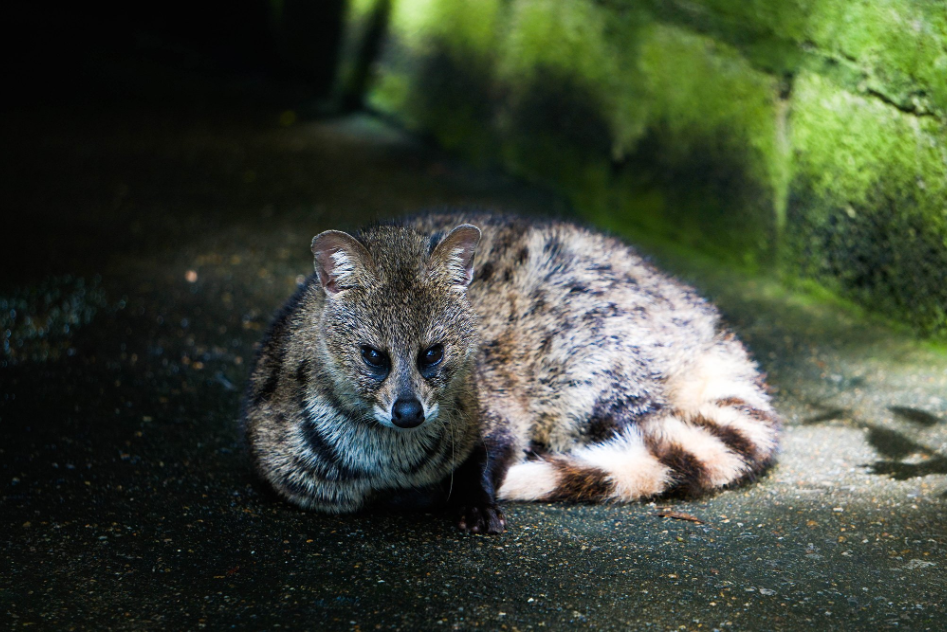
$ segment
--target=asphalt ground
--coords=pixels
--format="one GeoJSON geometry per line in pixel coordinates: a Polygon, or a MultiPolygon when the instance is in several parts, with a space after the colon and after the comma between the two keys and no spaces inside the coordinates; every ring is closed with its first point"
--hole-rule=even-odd
{"type": "Polygon", "coordinates": [[[499,537],[463,535],[441,513],[328,516],[304,512],[277,500],[252,478],[237,424],[241,395],[258,341],[272,313],[312,269],[308,243],[314,234],[429,206],[475,205],[527,213],[569,215],[570,207],[552,193],[489,171],[473,169],[366,114],[318,118],[303,89],[253,78],[223,79],[199,64],[168,64],[148,59],[99,61],[90,91],[8,108],[0,125],[3,216],[0,290],[0,629],[435,629],[876,630],[943,630],[947,613],[947,353],[840,305],[653,244],[644,249],[714,299],[767,372],[786,425],[779,465],[755,484],[697,501],[597,506],[557,504],[507,505],[508,531],[499,537]]]}

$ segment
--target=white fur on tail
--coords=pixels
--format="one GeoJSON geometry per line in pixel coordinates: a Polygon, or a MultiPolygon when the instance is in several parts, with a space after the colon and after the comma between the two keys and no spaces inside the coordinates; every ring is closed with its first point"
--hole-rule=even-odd
{"type": "Polygon", "coordinates": [[[720,341],[694,362],[688,362],[679,373],[671,375],[667,383],[669,405],[665,412],[642,419],[620,430],[610,439],[511,466],[498,495],[502,499],[526,501],[570,499],[580,501],[607,500],[626,502],[649,498],[672,490],[693,494],[725,487],[757,474],[772,461],[777,447],[778,419],[758,381],[755,367],[738,344],[720,341]]]}

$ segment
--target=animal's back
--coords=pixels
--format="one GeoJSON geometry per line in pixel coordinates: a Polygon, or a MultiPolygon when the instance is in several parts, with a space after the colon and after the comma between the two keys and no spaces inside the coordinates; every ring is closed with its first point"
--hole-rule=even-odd
{"type": "Polygon", "coordinates": [[[491,425],[484,433],[504,445],[508,470],[499,491],[500,498],[523,500],[634,500],[669,492],[695,494],[737,483],[760,472],[774,459],[779,423],[756,367],[735,337],[720,327],[717,311],[690,289],[656,270],[623,242],[568,223],[483,214],[422,216],[411,223],[415,229],[435,234],[463,222],[480,226],[484,235],[474,261],[474,279],[468,294],[479,319],[480,351],[478,366],[480,397],[491,425]]]}

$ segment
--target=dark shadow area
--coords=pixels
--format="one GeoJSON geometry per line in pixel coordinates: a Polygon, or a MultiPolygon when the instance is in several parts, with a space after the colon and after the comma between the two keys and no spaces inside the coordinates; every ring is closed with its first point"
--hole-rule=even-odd
{"type": "Polygon", "coordinates": [[[649,210],[655,217],[639,219],[648,228],[675,240],[690,245],[705,242],[709,251],[725,260],[733,260],[735,252],[750,252],[761,263],[772,262],[775,225],[761,225],[762,217],[751,212],[773,196],[758,180],[750,176],[754,172],[751,152],[745,147],[739,147],[722,135],[714,137],[697,130],[691,135],[676,133],[687,137],[687,152],[681,152],[670,126],[658,122],[637,144],[633,153],[616,166],[616,177],[630,196],[649,196],[660,190],[660,207],[649,210]],[[687,187],[678,186],[680,182],[690,183],[687,187]],[[760,243],[760,235],[764,236],[765,243],[760,243]]]}
{"type": "Polygon", "coordinates": [[[146,1],[138,3],[19,3],[4,10],[7,26],[19,33],[7,59],[6,92],[0,124],[0,186],[5,192],[4,233],[19,237],[0,250],[0,288],[10,289],[49,275],[81,275],[115,253],[157,250],[200,226],[213,227],[236,212],[252,222],[265,204],[250,181],[280,172],[278,161],[244,162],[245,148],[255,130],[272,127],[284,113],[307,109],[331,92],[341,35],[344,0],[313,2],[293,0],[276,4],[263,0],[214,0],[199,3],[146,1]],[[152,200],[170,188],[178,201],[157,212],[152,200]],[[162,166],[174,160],[187,169],[183,178],[170,179],[162,166]],[[234,203],[207,205],[192,202],[221,194],[234,203]],[[306,42],[303,50],[288,45],[292,41],[306,42]],[[191,139],[176,145],[187,134],[191,139]]]}
{"type": "Polygon", "coordinates": [[[321,0],[314,2],[307,0],[284,0],[280,2],[265,2],[270,9],[269,18],[279,57],[279,69],[281,73],[308,80],[314,87],[318,97],[324,98],[330,95],[337,73],[346,0],[321,0]]]}
{"type": "Polygon", "coordinates": [[[891,461],[876,462],[870,466],[872,473],[889,476],[897,480],[906,480],[936,474],[947,474],[947,457],[938,454],[921,463],[906,463],[891,461]]]}
{"type": "Polygon", "coordinates": [[[931,427],[943,422],[942,418],[938,416],[922,410],[910,407],[902,406],[890,406],[889,410],[893,413],[900,419],[924,427],[931,427]]]}
{"type": "Polygon", "coordinates": [[[5,99],[5,109],[23,103],[79,103],[90,100],[126,97],[137,92],[146,92],[150,100],[161,102],[175,97],[174,90],[156,80],[187,83],[188,75],[194,73],[247,80],[295,81],[307,85],[315,98],[328,96],[335,78],[345,0],[325,0],[318,2],[292,0],[276,3],[265,0],[211,0],[199,2],[145,0],[133,3],[18,3],[3,11],[7,26],[17,32],[16,46],[9,52],[7,80],[15,93],[15,100],[5,99]],[[156,77],[154,72],[135,78],[143,63],[164,69],[164,76],[156,77]]]}
{"type": "Polygon", "coordinates": [[[839,408],[834,408],[805,419],[801,422],[806,425],[820,424],[826,422],[846,419],[850,416],[850,412],[848,410],[839,408]]]}
{"type": "Polygon", "coordinates": [[[6,107],[28,100],[32,102],[53,100],[62,103],[75,102],[77,96],[101,96],[127,88],[119,82],[108,88],[109,77],[103,75],[96,66],[111,56],[122,54],[133,56],[142,48],[150,48],[166,62],[185,67],[213,64],[229,71],[272,72],[277,69],[275,42],[272,36],[267,3],[260,0],[212,1],[196,5],[178,0],[155,2],[147,0],[139,3],[18,3],[5,11],[8,26],[18,30],[18,45],[9,65],[11,72],[8,78],[16,89],[16,100],[5,100],[6,107]]]}
{"type": "Polygon", "coordinates": [[[864,426],[868,429],[867,439],[870,445],[882,456],[888,459],[900,460],[915,454],[923,454],[931,457],[931,451],[923,446],[913,441],[898,431],[874,425],[867,424],[864,426]]]}
{"type": "MultiPolygon", "coordinates": [[[[823,412],[803,420],[802,425],[817,425],[832,422],[838,422],[865,430],[867,442],[884,460],[865,465],[872,474],[889,476],[897,480],[907,480],[934,474],[947,474],[947,457],[939,452],[913,440],[903,432],[861,419],[849,409],[827,407],[818,403],[809,403],[814,407],[827,409],[823,412]],[[921,463],[906,463],[902,461],[914,456],[921,458],[921,463]]],[[[941,421],[939,417],[917,408],[893,405],[888,407],[898,420],[925,427],[932,427],[941,421]]]]}
{"type": "Polygon", "coordinates": [[[562,147],[573,148],[587,160],[597,156],[610,156],[612,146],[612,131],[609,123],[601,114],[602,107],[592,98],[593,91],[575,77],[553,68],[537,67],[530,83],[521,91],[510,115],[512,120],[511,130],[528,151],[532,142],[545,139],[551,139],[550,146],[560,142],[562,147]]]}

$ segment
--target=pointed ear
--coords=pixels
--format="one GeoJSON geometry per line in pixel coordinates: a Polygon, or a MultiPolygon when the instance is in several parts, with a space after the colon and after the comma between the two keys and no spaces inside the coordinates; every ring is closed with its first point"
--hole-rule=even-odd
{"type": "Polygon", "coordinates": [[[476,249],[481,237],[481,230],[473,225],[465,224],[455,228],[436,246],[431,255],[429,266],[432,274],[442,277],[453,285],[467,287],[473,279],[473,259],[476,249]]]}
{"type": "Polygon", "coordinates": [[[353,237],[342,231],[331,230],[321,233],[313,238],[311,248],[315,260],[314,265],[322,286],[330,296],[345,290],[362,285],[370,278],[373,263],[370,255],[364,246],[353,237]]]}

